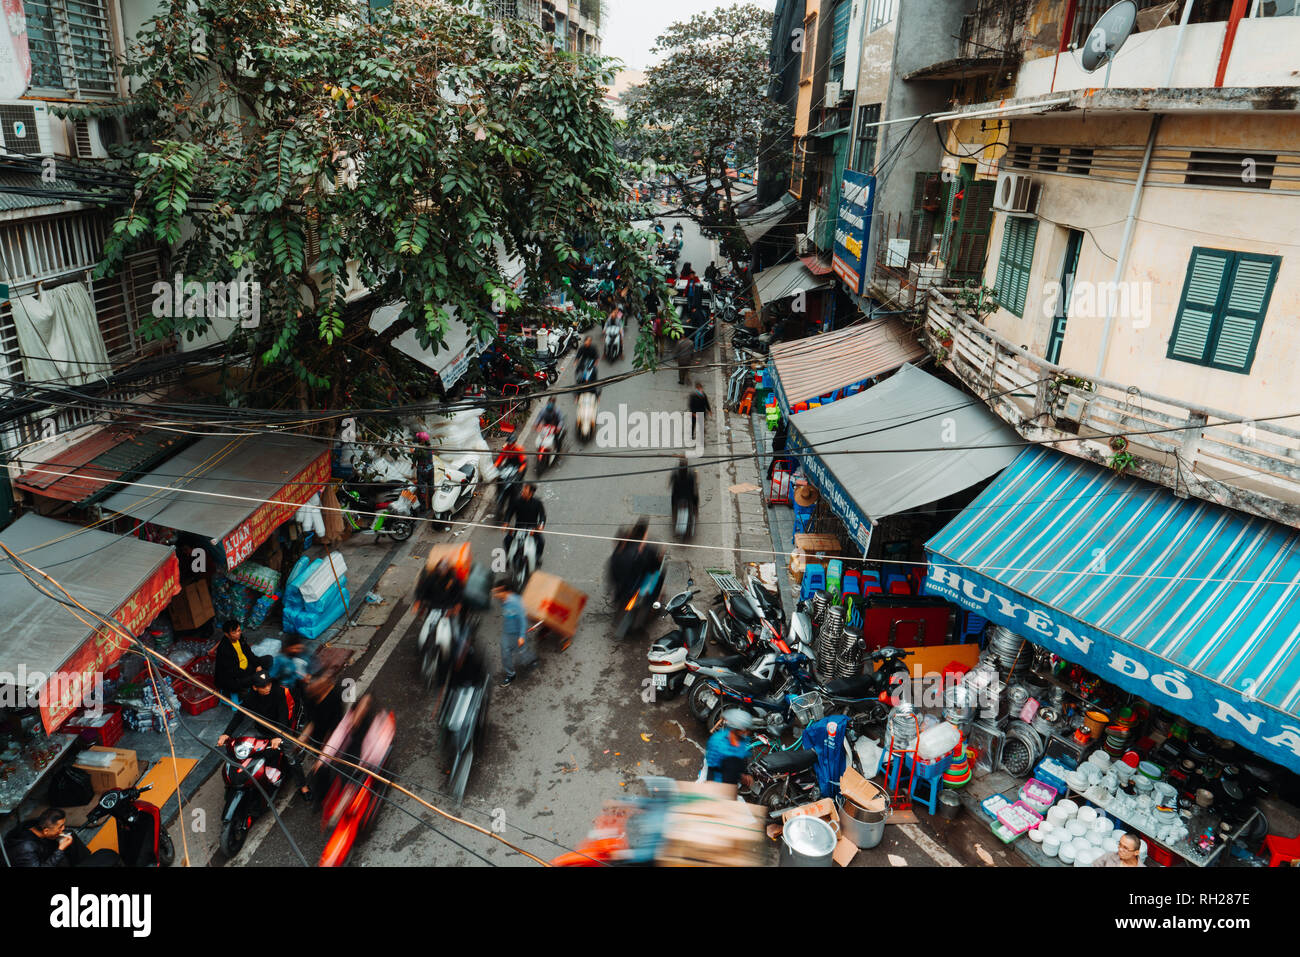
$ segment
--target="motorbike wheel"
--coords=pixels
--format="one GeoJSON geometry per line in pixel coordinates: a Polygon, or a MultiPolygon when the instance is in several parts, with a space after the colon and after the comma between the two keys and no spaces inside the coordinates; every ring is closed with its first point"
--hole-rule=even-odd
{"type": "Polygon", "coordinates": [[[219,840],[219,847],[228,859],[232,859],[237,856],[244,844],[248,833],[248,821],[243,815],[237,815],[224,824],[219,840]]]}
{"type": "Polygon", "coordinates": [[[396,541],[404,541],[410,538],[414,531],[414,522],[409,519],[396,519],[388,531],[391,538],[396,541]]]}
{"type": "Polygon", "coordinates": [[[815,784],[807,795],[791,794],[787,778],[769,784],[759,795],[758,802],[768,812],[769,816],[775,812],[782,811],[794,806],[798,803],[814,803],[820,799],[820,790],[815,784]]]}
{"type": "Polygon", "coordinates": [[[702,724],[706,724],[714,708],[717,697],[707,682],[698,679],[692,687],[688,699],[688,709],[692,717],[702,724]]]}
{"type": "Polygon", "coordinates": [[[451,780],[452,797],[457,808],[462,805],[473,761],[474,750],[472,746],[460,757],[451,780]]]}
{"type": "Polygon", "coordinates": [[[426,691],[432,690],[438,680],[441,669],[441,654],[437,644],[436,635],[431,634],[426,641],[421,661],[421,675],[426,691]]]}
{"type": "Polygon", "coordinates": [[[159,834],[158,845],[158,867],[171,867],[175,860],[175,850],[174,845],[169,835],[164,830],[159,834]]]}

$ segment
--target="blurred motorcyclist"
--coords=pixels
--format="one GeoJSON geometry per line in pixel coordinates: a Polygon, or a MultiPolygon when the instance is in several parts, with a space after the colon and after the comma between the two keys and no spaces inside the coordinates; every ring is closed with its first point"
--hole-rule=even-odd
{"type": "Polygon", "coordinates": [[[586,336],[577,352],[575,365],[577,375],[581,376],[586,362],[590,362],[592,370],[593,380],[596,365],[599,355],[591,336],[586,336]]]}
{"type": "Polygon", "coordinates": [[[693,511],[698,508],[698,492],[696,476],[693,470],[689,467],[685,456],[679,456],[677,466],[670,475],[669,482],[671,494],[672,513],[675,514],[679,502],[686,502],[693,511]]]}
{"type": "Polygon", "coordinates": [[[754,718],[743,709],[735,708],[725,712],[723,716],[725,724],[709,738],[704,761],[706,780],[741,785],[748,787],[752,784],[752,777],[744,773],[750,754],[749,735],[754,725],[754,718]]]}
{"type": "Polygon", "coordinates": [[[614,594],[616,607],[622,608],[638,588],[645,575],[657,570],[662,562],[662,555],[658,548],[646,542],[649,524],[647,519],[641,518],[629,529],[621,530],[609,563],[609,575],[614,594]]]}
{"type": "Polygon", "coordinates": [[[558,429],[563,430],[563,417],[559,410],[554,397],[548,399],[547,403],[538,418],[537,426],[539,429],[546,426],[554,426],[558,429]]]}
{"type": "Polygon", "coordinates": [[[530,530],[534,534],[538,567],[542,565],[545,540],[541,533],[546,523],[546,511],[544,505],[536,495],[536,485],[529,483],[523,486],[519,495],[511,504],[505,518],[507,529],[502,546],[508,551],[511,539],[516,530],[530,530]]]}
{"type": "Polygon", "coordinates": [[[507,464],[512,462],[518,466],[520,479],[525,475],[527,466],[527,457],[524,447],[514,439],[506,443],[494,461],[494,467],[499,470],[507,464]]]}

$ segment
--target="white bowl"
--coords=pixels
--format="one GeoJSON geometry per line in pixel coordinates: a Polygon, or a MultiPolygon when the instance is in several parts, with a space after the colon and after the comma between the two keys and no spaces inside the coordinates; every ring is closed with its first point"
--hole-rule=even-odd
{"type": "Polygon", "coordinates": [[[1100,815],[1092,824],[1092,830],[1100,834],[1104,837],[1114,830],[1115,826],[1113,821],[1108,818],[1100,815]]]}
{"type": "Polygon", "coordinates": [[[1089,763],[1096,765],[1104,770],[1108,768],[1111,764],[1111,758],[1102,750],[1095,750],[1087,759],[1089,763]]]}
{"type": "Polygon", "coordinates": [[[1077,818],[1071,820],[1068,825],[1068,830],[1072,838],[1076,838],[1085,837],[1089,829],[1087,824],[1077,818]]]}
{"type": "Polygon", "coordinates": [[[1097,859],[1101,857],[1104,852],[1099,847],[1091,846],[1079,850],[1076,856],[1075,867],[1091,867],[1097,859]]]}
{"type": "Polygon", "coordinates": [[[1118,836],[1112,833],[1105,836],[1102,846],[1107,853],[1117,853],[1120,845],[1120,840],[1118,836]]]}
{"type": "Polygon", "coordinates": [[[1086,825],[1090,825],[1098,819],[1098,813],[1095,808],[1088,806],[1082,806],[1078,811],[1076,816],[1078,821],[1086,825]]]}
{"type": "Polygon", "coordinates": [[[1061,844],[1057,855],[1062,862],[1069,864],[1073,864],[1077,856],[1078,849],[1074,841],[1071,841],[1061,844]]]}
{"type": "Polygon", "coordinates": [[[1044,854],[1050,857],[1057,857],[1061,843],[1055,835],[1045,838],[1041,846],[1044,854]]]}
{"type": "Polygon", "coordinates": [[[1074,817],[1077,813],[1079,809],[1079,805],[1071,799],[1063,799],[1055,806],[1064,812],[1067,820],[1074,817]]]}
{"type": "Polygon", "coordinates": [[[1041,844],[1043,841],[1045,836],[1042,831],[1044,825],[1039,825],[1039,826],[1031,829],[1028,833],[1029,838],[1035,843],[1041,844]]]}

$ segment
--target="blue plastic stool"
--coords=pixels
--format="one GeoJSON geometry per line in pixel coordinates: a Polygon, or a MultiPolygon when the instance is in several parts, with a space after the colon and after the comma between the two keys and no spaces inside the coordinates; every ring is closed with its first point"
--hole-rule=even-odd
{"type": "Polygon", "coordinates": [[[943,789],[942,777],[934,778],[923,778],[919,776],[914,776],[911,785],[911,796],[915,802],[924,805],[932,816],[937,813],[938,795],[943,789]],[[918,794],[918,788],[924,788],[928,791],[928,795],[918,794]]]}
{"type": "Polygon", "coordinates": [[[860,596],[861,592],[859,580],[859,574],[855,571],[850,569],[844,572],[841,583],[841,594],[843,597],[854,596],[860,596]]]}
{"type": "Polygon", "coordinates": [[[981,636],[987,622],[985,618],[976,614],[967,612],[965,626],[963,633],[963,639],[968,640],[973,639],[978,640],[981,636]]]}
{"type": "Polygon", "coordinates": [[[818,591],[825,590],[826,584],[824,567],[816,563],[810,563],[805,566],[805,571],[801,587],[800,599],[805,601],[818,591]]]}

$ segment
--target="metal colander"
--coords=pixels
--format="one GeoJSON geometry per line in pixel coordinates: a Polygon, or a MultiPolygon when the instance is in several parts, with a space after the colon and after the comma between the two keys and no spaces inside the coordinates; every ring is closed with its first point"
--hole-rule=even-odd
{"type": "Polygon", "coordinates": [[[824,679],[835,677],[840,645],[844,628],[844,608],[837,606],[832,606],[827,609],[822,623],[818,631],[815,646],[817,658],[817,669],[824,679]]]}

